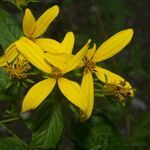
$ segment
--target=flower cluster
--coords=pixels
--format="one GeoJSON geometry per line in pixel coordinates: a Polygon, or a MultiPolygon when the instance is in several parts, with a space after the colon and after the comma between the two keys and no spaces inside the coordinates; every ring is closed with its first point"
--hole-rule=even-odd
{"type": "Polygon", "coordinates": [[[91,39],[74,55],[73,51],[75,40],[73,32],[68,32],[61,43],[53,39],[47,38],[39,38],[47,29],[50,24],[57,16],[59,12],[59,7],[55,5],[49,9],[36,20],[29,8],[25,10],[25,14],[23,20],[23,31],[24,35],[18,40],[11,44],[6,50],[4,55],[0,57],[0,67],[4,67],[7,72],[14,78],[27,78],[27,73],[31,68],[31,64],[40,70],[44,75],[44,79],[31,87],[25,96],[23,101],[22,108],[22,112],[23,112],[37,108],[46,98],[52,91],[55,85],[58,84],[58,87],[63,95],[73,104],[79,108],[81,112],[81,118],[86,121],[91,115],[93,109],[94,101],[94,85],[93,74],[95,74],[98,79],[104,83],[103,91],[107,95],[113,95],[117,97],[123,102],[127,97],[134,97],[134,91],[130,83],[121,77],[99,66],[97,63],[101,62],[113,56],[122,50],[130,41],[133,35],[133,30],[129,29],[123,30],[110,38],[97,48],[95,43],[93,47],[90,47],[91,39]],[[83,76],[81,84],[66,78],[65,74],[79,68],[83,68],[83,76]]]}

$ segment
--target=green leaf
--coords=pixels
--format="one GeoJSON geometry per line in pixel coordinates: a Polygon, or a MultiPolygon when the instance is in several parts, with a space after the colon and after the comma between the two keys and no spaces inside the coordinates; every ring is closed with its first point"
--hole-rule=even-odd
{"type": "Polygon", "coordinates": [[[5,73],[1,67],[0,69],[0,91],[5,90],[3,89],[7,89],[8,86],[9,88],[9,84],[11,81],[10,77],[6,74],[6,71],[5,73]]]}
{"type": "Polygon", "coordinates": [[[10,101],[16,99],[17,99],[18,95],[19,86],[19,82],[15,81],[17,82],[13,82],[6,72],[2,69],[4,68],[0,68],[0,101],[10,101]]]}
{"type": "Polygon", "coordinates": [[[117,130],[108,119],[107,117],[102,114],[98,114],[91,117],[91,120],[87,121],[88,122],[78,124],[75,128],[76,141],[76,145],[77,149],[88,150],[124,150],[124,143],[122,138],[120,134],[117,130]]]}
{"type": "Polygon", "coordinates": [[[64,124],[64,120],[63,120],[61,104],[55,101],[52,105],[51,103],[51,107],[47,108],[49,109],[49,112],[45,111],[46,114],[49,114],[49,117],[43,117],[44,114],[41,114],[41,116],[43,119],[41,123],[38,127],[33,133],[32,140],[32,147],[37,148],[55,148],[58,143],[59,140],[62,134],[64,124]],[[51,112],[50,114],[48,113],[51,112]]]}
{"type": "Polygon", "coordinates": [[[11,44],[20,38],[22,35],[21,29],[19,28],[17,23],[12,15],[11,15],[1,8],[0,9],[0,45],[2,45],[3,49],[5,49],[11,44]]]}
{"type": "Polygon", "coordinates": [[[8,138],[4,138],[0,139],[0,150],[13,150],[11,149],[16,150],[25,150],[24,146],[21,144],[23,143],[21,143],[14,138],[12,137],[6,137],[8,138]]]}
{"type": "Polygon", "coordinates": [[[8,88],[11,82],[11,80],[7,74],[1,69],[0,70],[0,100],[10,100],[13,98],[8,94],[6,92],[7,86],[8,88]]]}

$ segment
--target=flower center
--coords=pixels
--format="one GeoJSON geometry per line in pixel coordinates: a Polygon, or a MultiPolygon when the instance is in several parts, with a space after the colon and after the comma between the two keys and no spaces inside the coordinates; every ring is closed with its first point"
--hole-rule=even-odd
{"type": "Polygon", "coordinates": [[[51,73],[52,77],[55,77],[53,78],[59,79],[62,75],[62,71],[58,68],[56,67],[52,67],[52,71],[51,73]]]}
{"type": "Polygon", "coordinates": [[[28,61],[22,58],[20,60],[19,56],[14,62],[8,63],[7,61],[7,64],[5,68],[8,73],[9,73],[11,77],[19,79],[26,78],[27,78],[27,71],[31,69],[31,67],[28,62],[28,61]]]}
{"type": "Polygon", "coordinates": [[[86,59],[88,58],[86,57],[84,57],[83,60],[85,68],[86,71],[90,70],[91,72],[95,72],[95,67],[96,63],[94,61],[86,59]]]}
{"type": "Polygon", "coordinates": [[[104,86],[104,90],[103,88],[104,92],[104,94],[107,95],[113,95],[117,97],[118,97],[121,102],[124,102],[126,98],[127,99],[128,97],[132,97],[133,95],[133,93],[135,90],[131,88],[126,87],[126,81],[121,81],[121,82],[117,84],[115,83],[108,83],[110,84],[106,83],[104,86]]]}

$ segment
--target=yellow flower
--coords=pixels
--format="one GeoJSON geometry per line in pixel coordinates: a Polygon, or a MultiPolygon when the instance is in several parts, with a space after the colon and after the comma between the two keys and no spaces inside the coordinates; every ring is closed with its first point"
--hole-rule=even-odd
{"type": "Polygon", "coordinates": [[[47,38],[36,39],[36,44],[46,53],[53,53],[58,54],[62,53],[72,55],[72,51],[74,46],[75,38],[73,32],[68,32],[65,36],[62,42],[61,43],[55,40],[47,38]]]}
{"type": "MultiPolygon", "coordinates": [[[[30,9],[26,9],[25,14],[23,20],[23,32],[26,37],[31,40],[36,43],[36,38],[37,38],[43,34],[47,29],[51,22],[55,19],[59,12],[59,7],[56,5],[50,8],[45,12],[41,15],[37,21],[35,21],[35,19],[30,9]]],[[[3,56],[0,57],[0,67],[7,65],[7,63],[11,63],[10,62],[19,55],[18,50],[16,46],[16,42],[15,42],[9,46],[5,52],[3,56]]]]}
{"type": "MultiPolygon", "coordinates": [[[[34,85],[28,92],[24,99],[22,109],[23,112],[29,110],[34,109],[41,104],[44,100],[50,93],[54,87],[57,81],[60,90],[68,100],[83,111],[85,111],[86,106],[84,98],[84,96],[82,93],[81,87],[76,82],[69,80],[64,77],[64,73],[65,74],[71,71],[78,66],[80,62],[85,54],[88,48],[89,42],[75,55],[71,55],[63,53],[58,54],[54,54],[52,55],[48,53],[45,53],[45,59],[43,57],[43,53],[39,53],[43,51],[37,46],[38,45],[32,43],[32,45],[30,40],[24,37],[23,37],[17,42],[16,43],[17,47],[22,54],[34,65],[36,66],[40,66],[41,70],[48,74],[48,79],[45,79],[34,85]],[[45,60],[45,66],[41,65],[41,61],[43,65],[43,62],[45,60]]],[[[62,49],[65,47],[67,51],[72,51],[73,46],[69,46],[74,44],[73,40],[68,46],[68,42],[61,47],[62,49]]]]}
{"type": "Polygon", "coordinates": [[[41,15],[37,21],[36,22],[35,18],[30,10],[30,9],[27,8],[25,12],[25,14],[23,20],[23,32],[25,35],[27,37],[33,40],[34,40],[43,34],[47,29],[51,22],[55,19],[59,12],[59,7],[56,5],[50,8],[41,15]]]}
{"type": "Polygon", "coordinates": [[[132,98],[134,94],[131,86],[129,82],[125,81],[125,79],[124,79],[118,75],[115,74],[110,71],[107,70],[96,65],[97,62],[101,62],[113,56],[122,50],[130,41],[133,35],[133,30],[131,29],[126,29],[128,30],[124,30],[116,34],[103,43],[96,51],[96,45],[93,46],[93,48],[89,49],[87,52],[80,65],[80,67],[83,66],[85,67],[84,73],[82,81],[81,87],[85,96],[86,96],[87,104],[87,105],[86,113],[81,115],[84,119],[88,119],[90,116],[92,112],[94,101],[94,88],[92,74],[93,73],[96,75],[99,80],[110,85],[122,85],[120,84],[124,82],[125,84],[121,87],[123,87],[122,93],[125,90],[126,93],[128,90],[128,96],[129,94],[132,98]]]}

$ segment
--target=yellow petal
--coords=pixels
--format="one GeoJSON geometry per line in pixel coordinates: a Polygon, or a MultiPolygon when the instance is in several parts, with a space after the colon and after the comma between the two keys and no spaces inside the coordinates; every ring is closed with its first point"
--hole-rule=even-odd
{"type": "Polygon", "coordinates": [[[133,29],[126,29],[128,30],[123,30],[120,32],[116,34],[103,43],[97,50],[93,58],[93,59],[95,62],[99,62],[107,59],[113,56],[123,49],[131,40],[133,35],[133,29]]]}
{"type": "Polygon", "coordinates": [[[90,71],[86,72],[84,72],[84,75],[82,81],[81,87],[86,101],[85,100],[86,106],[86,111],[82,113],[84,114],[81,116],[83,120],[86,120],[90,118],[93,108],[94,102],[94,88],[92,75],[90,71]]]}
{"type": "Polygon", "coordinates": [[[85,111],[86,106],[85,105],[84,97],[83,97],[81,88],[76,82],[72,81],[69,80],[64,78],[60,78],[58,81],[58,85],[61,91],[66,98],[72,103],[83,111],[85,111]]]}
{"type": "Polygon", "coordinates": [[[0,57],[0,67],[4,66],[8,63],[6,62],[11,62],[11,61],[15,59],[13,58],[16,58],[18,54],[17,49],[15,43],[14,43],[8,47],[3,56],[0,57]]]}
{"type": "Polygon", "coordinates": [[[44,56],[45,54],[45,58],[48,62],[48,63],[53,65],[53,66],[57,67],[62,70],[62,69],[67,62],[71,60],[74,56],[70,54],[62,53],[59,54],[58,52],[58,54],[54,53],[45,53],[44,56]]]}
{"type": "Polygon", "coordinates": [[[36,39],[35,42],[44,52],[57,53],[61,53],[62,52],[62,48],[61,43],[58,42],[52,39],[44,38],[38,38],[40,39],[36,39]]]}
{"type": "Polygon", "coordinates": [[[51,67],[47,64],[46,63],[44,60],[44,54],[43,52],[35,43],[28,39],[24,37],[21,38],[21,39],[16,42],[16,46],[17,46],[19,52],[29,61],[35,66],[41,70],[47,73],[50,73],[51,71],[51,67]]]}
{"type": "Polygon", "coordinates": [[[31,11],[29,10],[31,9],[27,9],[26,8],[25,13],[23,20],[23,30],[24,34],[28,37],[32,37],[32,35],[35,29],[35,19],[31,11]]]}
{"type": "Polygon", "coordinates": [[[39,82],[33,86],[31,88],[26,95],[23,101],[22,109],[22,113],[23,112],[34,109],[40,105],[50,93],[54,87],[54,86],[56,82],[56,80],[52,78],[50,78],[39,82]]]}
{"type": "MultiPolygon", "coordinates": [[[[100,80],[105,83],[114,83],[118,84],[118,83],[126,81],[125,79],[114,73],[113,73],[110,71],[100,67],[96,66],[95,70],[97,71],[95,73],[96,75],[99,79],[100,80]]],[[[129,82],[126,82],[126,86],[124,86],[130,89],[132,89],[132,87],[129,82]]]]}
{"type": "Polygon", "coordinates": [[[80,63],[82,59],[85,55],[89,47],[89,43],[92,41],[90,39],[87,43],[75,56],[67,63],[66,64],[62,70],[63,72],[63,74],[68,72],[72,70],[77,67],[80,63]]]}
{"type": "Polygon", "coordinates": [[[73,32],[68,32],[65,37],[63,41],[62,42],[62,53],[65,53],[72,54],[72,52],[74,45],[75,40],[73,32]]]}
{"type": "Polygon", "coordinates": [[[38,20],[36,22],[36,29],[34,33],[33,32],[33,37],[36,38],[43,34],[47,29],[50,24],[57,16],[59,12],[59,7],[56,5],[52,7],[42,14],[38,20]]]}
{"type": "Polygon", "coordinates": [[[94,44],[93,48],[89,49],[86,54],[86,56],[88,60],[92,59],[93,55],[94,56],[96,49],[96,44],[94,44]]]}

